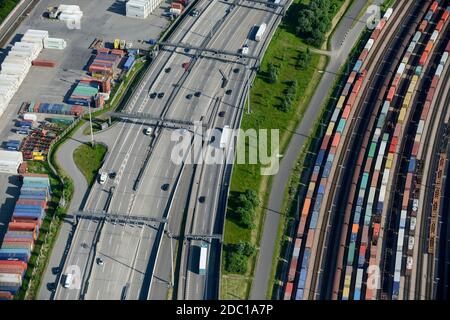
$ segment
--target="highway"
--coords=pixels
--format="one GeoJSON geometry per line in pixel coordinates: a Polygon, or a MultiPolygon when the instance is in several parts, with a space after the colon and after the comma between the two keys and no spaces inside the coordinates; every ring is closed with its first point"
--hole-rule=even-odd
{"type": "MultiPolygon", "coordinates": [[[[114,213],[138,217],[162,218],[170,217],[169,224],[171,231],[177,233],[183,212],[171,210],[175,202],[189,192],[189,185],[182,180],[184,172],[189,172],[188,166],[174,163],[171,158],[171,152],[176,143],[170,139],[173,130],[160,127],[154,129],[154,134],[150,137],[143,134],[143,130],[148,126],[139,121],[123,121],[118,124],[120,130],[113,148],[109,151],[102,170],[117,173],[113,182],[110,178],[104,186],[96,183],[92,188],[83,211],[114,213]],[[137,185],[136,181],[138,176],[142,177],[137,185]]],[[[153,273],[154,259],[159,255],[159,239],[163,225],[158,222],[136,225],[116,223],[112,221],[97,221],[93,219],[81,219],[78,223],[65,265],[64,270],[70,270],[72,265],[80,268],[81,287],[68,289],[61,287],[62,276],[56,291],[55,299],[123,299],[145,299],[149,296],[165,298],[165,292],[155,283],[170,283],[170,279],[153,273]],[[103,266],[97,263],[98,257],[104,261],[103,266]]],[[[161,118],[195,121],[210,117],[212,102],[225,91],[221,87],[222,78],[219,68],[226,74],[232,74],[238,65],[241,69],[230,80],[227,90],[232,88],[232,92],[224,101],[223,108],[227,108],[225,117],[214,126],[222,126],[237,115],[236,101],[242,92],[242,83],[248,76],[243,65],[246,59],[233,58],[231,62],[209,57],[197,58],[181,49],[171,50],[162,49],[127,105],[125,112],[146,112],[161,118]],[[165,93],[163,98],[151,98],[150,93],[165,93]],[[182,66],[183,62],[190,62],[190,69],[187,73],[182,66]],[[186,95],[201,92],[201,96],[188,99],[186,95]]],[[[198,18],[188,17],[171,41],[185,43],[195,46],[204,46],[236,52],[243,44],[254,24],[263,22],[267,11],[238,6],[228,12],[231,3],[219,1],[204,1],[196,8],[201,11],[198,18]],[[243,19],[247,22],[241,26],[245,30],[239,37],[235,37],[235,24],[243,19]],[[210,39],[209,34],[212,27],[216,30],[210,39]]],[[[214,208],[218,189],[210,189],[205,208],[214,208]]],[[[209,179],[220,174],[220,166],[212,166],[204,176],[209,179]]],[[[161,254],[170,261],[170,253],[164,250],[161,254]]],[[[205,209],[205,216],[213,211],[205,209]]],[[[255,47],[250,43],[250,53],[255,47]]]]}

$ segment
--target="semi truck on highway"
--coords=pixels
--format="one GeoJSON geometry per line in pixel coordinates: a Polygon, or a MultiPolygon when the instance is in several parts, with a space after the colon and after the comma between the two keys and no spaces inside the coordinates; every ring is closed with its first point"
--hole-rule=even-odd
{"type": "Polygon", "coordinates": [[[232,132],[232,130],[227,124],[222,130],[222,132],[220,142],[220,148],[226,148],[230,140],[232,132]]]}
{"type": "Polygon", "coordinates": [[[264,23],[263,23],[259,26],[258,30],[255,35],[255,41],[260,41],[262,38],[265,32],[266,28],[266,24],[264,23]]]}
{"type": "Polygon", "coordinates": [[[200,275],[205,275],[206,273],[207,258],[208,248],[207,244],[202,244],[200,248],[199,266],[198,271],[200,275]]]}

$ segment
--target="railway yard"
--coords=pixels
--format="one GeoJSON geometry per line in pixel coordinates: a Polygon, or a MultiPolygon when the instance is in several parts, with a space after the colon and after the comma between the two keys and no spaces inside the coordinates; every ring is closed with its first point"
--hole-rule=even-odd
{"type": "MultiPolygon", "coordinates": [[[[308,9],[309,1],[194,0],[64,1],[57,7],[48,0],[22,0],[0,26],[0,139],[3,148],[0,152],[0,300],[27,298],[46,300],[218,300],[223,298],[222,277],[227,257],[224,244],[231,185],[238,150],[236,133],[244,116],[251,117],[251,92],[256,77],[264,78],[268,85],[276,82],[276,64],[269,63],[269,72],[260,70],[264,56],[280,28],[299,11],[308,9]],[[99,143],[107,150],[95,171],[96,181],[88,185],[73,154],[77,146],[99,143]],[[47,234],[54,224],[53,210],[65,213],[49,244],[47,234]],[[81,25],[63,23],[75,17],[81,17],[81,25]],[[94,135],[91,119],[103,124],[94,135]]],[[[253,243],[257,258],[244,277],[269,284],[267,299],[288,300],[443,300],[449,299],[450,267],[450,0],[386,1],[374,26],[361,28],[358,34],[346,19],[359,20],[343,13],[329,48],[306,45],[305,57],[312,52],[330,56],[333,64],[339,61],[342,48],[334,48],[336,42],[355,45],[344,64],[334,67],[340,73],[318,70],[324,81],[337,80],[312,103],[321,105],[307,114],[295,133],[308,138],[290,159],[281,159],[281,166],[294,167],[295,158],[312,165],[303,165],[298,185],[274,191],[282,195],[294,189],[293,215],[284,226],[261,228],[262,232],[278,232],[276,248],[260,246],[262,235],[253,243]],[[302,122],[313,119],[317,126],[303,134],[302,122]],[[274,288],[269,269],[276,269],[274,288]],[[262,260],[258,251],[271,249],[262,260]],[[269,260],[280,249],[280,257],[269,260]]],[[[366,10],[363,1],[354,0],[344,4],[366,10]]],[[[267,211],[268,197],[259,204],[267,211]]],[[[261,291],[251,296],[263,297],[261,291]]]]}

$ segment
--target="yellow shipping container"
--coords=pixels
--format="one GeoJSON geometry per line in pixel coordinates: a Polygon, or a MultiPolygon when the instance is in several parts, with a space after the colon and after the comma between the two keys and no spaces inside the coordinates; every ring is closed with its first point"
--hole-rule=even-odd
{"type": "Polygon", "coordinates": [[[335,124],[331,122],[330,122],[328,127],[327,130],[326,135],[330,135],[331,136],[334,129],[335,124]]]}
{"type": "Polygon", "coordinates": [[[342,109],[343,105],[344,107],[345,98],[346,98],[345,96],[341,96],[337,104],[336,109],[342,109]]]}
{"type": "Polygon", "coordinates": [[[393,159],[394,155],[393,153],[389,153],[387,159],[386,163],[386,167],[387,169],[391,169],[392,167],[393,159]]]}
{"type": "Polygon", "coordinates": [[[45,159],[45,157],[41,155],[42,156],[33,156],[33,160],[38,161],[44,161],[45,159]]]}
{"type": "Polygon", "coordinates": [[[403,104],[404,109],[405,108],[408,108],[411,102],[412,94],[411,92],[408,92],[405,97],[403,104]]]}
{"type": "Polygon", "coordinates": [[[400,111],[398,121],[398,123],[403,124],[406,116],[406,108],[401,108],[400,111]]]}

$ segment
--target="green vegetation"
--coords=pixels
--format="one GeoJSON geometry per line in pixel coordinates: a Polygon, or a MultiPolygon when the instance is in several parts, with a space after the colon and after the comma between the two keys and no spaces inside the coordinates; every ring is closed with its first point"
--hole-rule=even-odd
{"type": "Polygon", "coordinates": [[[244,274],[247,272],[248,266],[248,259],[256,254],[256,250],[255,246],[248,242],[241,241],[236,244],[230,245],[227,249],[227,253],[225,261],[225,268],[229,273],[244,274]]]}
{"type": "Polygon", "coordinates": [[[0,3],[0,25],[4,20],[15,7],[20,1],[21,0],[1,0],[0,3]]]}
{"type": "Polygon", "coordinates": [[[77,166],[83,174],[87,181],[89,186],[92,185],[102,164],[105,155],[107,151],[107,147],[103,145],[98,143],[93,146],[89,143],[82,145],[75,150],[73,154],[74,161],[77,166]]]}
{"type": "Polygon", "coordinates": [[[302,5],[298,13],[297,23],[295,29],[299,36],[304,39],[307,44],[320,48],[325,40],[328,31],[332,25],[332,20],[335,15],[345,0],[310,0],[308,5],[302,5]]]}
{"type": "Polygon", "coordinates": [[[242,193],[238,196],[236,204],[234,205],[235,209],[230,214],[235,220],[239,224],[244,228],[253,229],[255,226],[254,222],[256,214],[256,208],[259,206],[260,202],[258,195],[254,190],[248,189],[242,193]]]}
{"type": "MultiPolygon", "coordinates": [[[[302,117],[321,78],[320,70],[324,70],[327,62],[327,57],[309,51],[307,46],[298,36],[295,29],[298,19],[298,13],[300,8],[305,6],[300,0],[296,0],[291,6],[281,24],[277,30],[266,52],[260,69],[250,93],[251,97],[251,114],[244,114],[241,126],[242,130],[251,129],[279,129],[280,139],[280,148],[279,153],[283,154],[298,124],[302,117]],[[270,78],[276,69],[277,78],[274,84],[270,78]]],[[[225,228],[224,253],[221,292],[221,299],[247,299],[249,294],[257,255],[245,257],[248,265],[244,273],[230,272],[229,263],[233,246],[241,241],[248,242],[257,248],[259,243],[264,219],[264,209],[267,205],[272,180],[272,176],[262,176],[260,171],[262,167],[260,164],[235,164],[230,190],[225,228]],[[255,190],[260,200],[260,205],[256,208],[253,222],[255,228],[249,228],[238,219],[236,213],[240,203],[240,197],[247,189],[255,190]]],[[[243,257],[237,257],[235,262],[238,266],[243,257]]],[[[248,160],[248,142],[245,154],[248,160]]],[[[273,150],[268,150],[269,156],[273,150]]]]}

